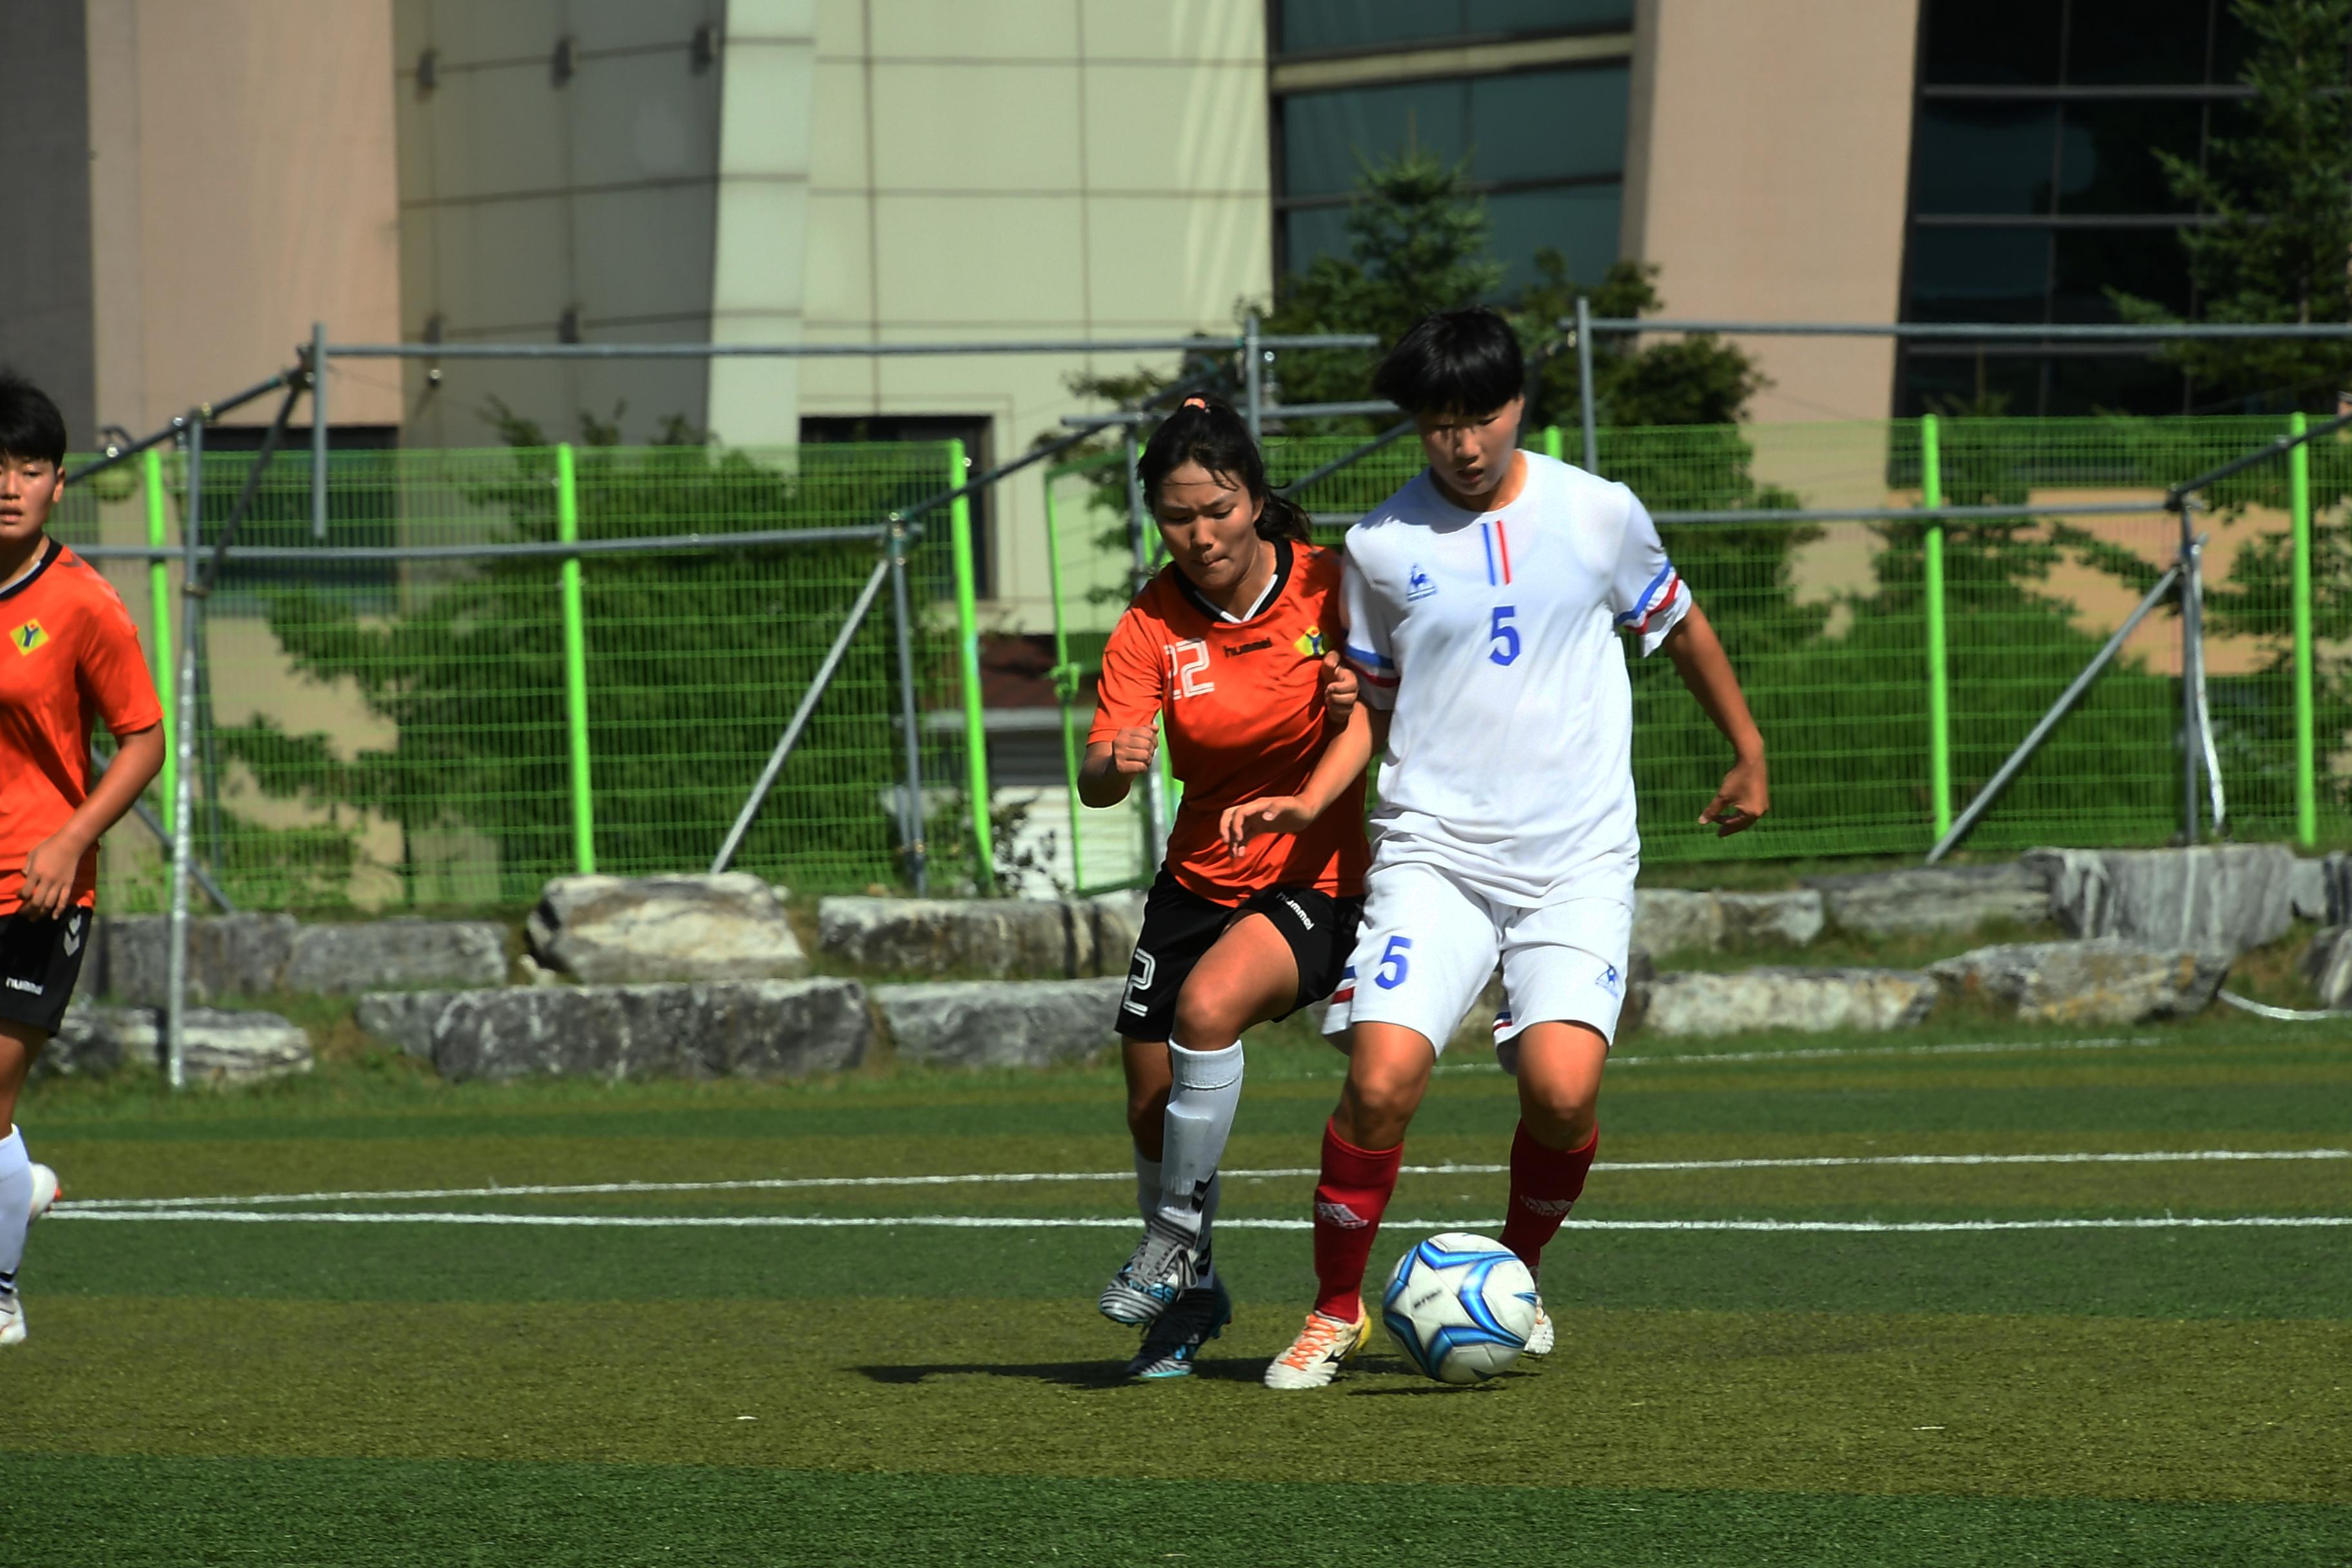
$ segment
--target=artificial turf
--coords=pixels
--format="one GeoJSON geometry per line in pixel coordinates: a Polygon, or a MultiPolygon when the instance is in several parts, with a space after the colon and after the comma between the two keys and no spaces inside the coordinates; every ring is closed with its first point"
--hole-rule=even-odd
{"type": "MultiPolygon", "coordinates": [[[[616,1183],[1031,1173],[1055,1181],[574,1194],[463,1193],[232,1205],[231,1213],[342,1215],[337,1222],[248,1223],[64,1209],[36,1231],[24,1278],[33,1339],[0,1360],[0,1542],[24,1563],[885,1562],[2105,1563],[2352,1563],[2352,1230],[2332,1227],[1800,1232],[1612,1229],[1612,1222],[1959,1222],[2352,1216],[2352,1040],[2266,1026],[2211,1024],[2132,1032],[2122,1045],[1993,1030],[1985,1039],[1803,1037],[1629,1048],[1604,1097],[1602,1168],[1545,1269],[1561,1351],[1480,1388],[1448,1391],[1412,1376],[1383,1342],[1325,1394],[1276,1396],[1255,1384],[1312,1288],[1304,1232],[1233,1225],[1218,1242],[1240,1314],[1188,1383],[1135,1386],[1116,1374],[1132,1342],[1087,1303],[1130,1239],[1115,1074],[1100,1067],[1025,1076],[879,1071],[804,1085],[443,1086],[380,1061],[257,1093],[165,1099],[138,1085],[43,1084],[22,1114],[36,1155],[59,1166],[74,1200],[616,1183]],[[1688,1162],[2199,1152],[2295,1158],[1666,1169],[1688,1162]],[[354,1220],[400,1213],[649,1221],[648,1228],[354,1220]],[[680,1228],[676,1222],[811,1218],[842,1228],[680,1228]],[[1098,1223],[958,1230],[922,1215],[1098,1223]]],[[[1229,1221],[1296,1224],[1335,1079],[1328,1052],[1280,1032],[1255,1045],[1240,1134],[1223,1211],[1229,1221]]],[[[1509,1085],[1488,1068],[1442,1075],[1406,1154],[1416,1164],[1498,1163],[1513,1117],[1509,1085]]],[[[1430,1223],[1493,1223],[1505,1186],[1491,1169],[1409,1173],[1375,1268],[1430,1223]]]]}

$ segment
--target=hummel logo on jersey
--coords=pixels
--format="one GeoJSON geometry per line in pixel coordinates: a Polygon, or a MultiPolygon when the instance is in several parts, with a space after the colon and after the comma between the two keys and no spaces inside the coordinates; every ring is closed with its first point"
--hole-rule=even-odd
{"type": "Polygon", "coordinates": [[[46,630],[37,620],[29,620],[9,632],[10,641],[20,656],[28,656],[45,645],[48,639],[46,630]]]}
{"type": "Polygon", "coordinates": [[[1269,637],[1250,642],[1227,646],[1223,650],[1227,657],[1236,657],[1268,649],[1274,645],[1269,637]]]}
{"type": "Polygon", "coordinates": [[[38,995],[45,994],[45,987],[41,984],[15,976],[8,976],[5,981],[8,988],[38,995]]]}
{"type": "Polygon", "coordinates": [[[1600,987],[1613,996],[1622,998],[1623,990],[1623,980],[1615,965],[1607,965],[1595,982],[1600,987]]]}
{"type": "Polygon", "coordinates": [[[1409,601],[1415,601],[1433,595],[1437,590],[1434,581],[1426,574],[1419,563],[1415,562],[1410,570],[1406,597],[1409,601]]]}
{"type": "Polygon", "coordinates": [[[1307,910],[1294,899],[1287,895],[1281,895],[1281,900],[1300,921],[1304,929],[1310,931],[1315,929],[1314,920],[1307,910]]]}
{"type": "Polygon", "coordinates": [[[1570,1212],[1574,1199],[1542,1199],[1523,1195],[1517,1200],[1517,1206],[1531,1215],[1545,1217],[1563,1217],[1570,1212]]]}
{"type": "Polygon", "coordinates": [[[1367,1227],[1368,1223],[1350,1207],[1345,1204],[1328,1200],[1318,1200],[1314,1207],[1318,1218],[1344,1229],[1359,1229],[1367,1227]]]}

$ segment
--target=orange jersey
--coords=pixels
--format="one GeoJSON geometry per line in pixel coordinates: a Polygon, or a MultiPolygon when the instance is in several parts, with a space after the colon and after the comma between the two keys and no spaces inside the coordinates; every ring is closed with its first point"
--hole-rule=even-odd
{"type": "MultiPolygon", "coordinates": [[[[8,646],[0,655],[0,914],[13,912],[20,904],[23,863],[30,850],[63,827],[87,797],[93,774],[89,742],[94,722],[101,721],[117,738],[158,725],[163,714],[135,626],[116,592],[100,573],[61,544],[49,541],[35,571],[0,593],[0,629],[8,646]]],[[[94,845],[77,870],[74,898],[83,907],[94,903],[98,856],[94,845]]]]}
{"type": "Polygon", "coordinates": [[[1228,853],[1218,830],[1223,810],[1258,796],[1297,795],[1305,789],[1328,740],[1320,681],[1322,655],[1339,646],[1343,627],[1339,553],[1278,540],[1275,579],[1255,614],[1235,621],[1216,608],[1171,563],[1146,586],[1118,623],[1105,649],[1089,743],[1108,742],[1119,730],[1164,721],[1169,761],[1184,791],[1167,846],[1167,866],[1181,886],[1202,897],[1229,905],[1269,886],[1302,886],[1343,898],[1360,894],[1369,855],[1362,826],[1364,782],[1360,775],[1304,834],[1254,837],[1239,859],[1228,853]]]}

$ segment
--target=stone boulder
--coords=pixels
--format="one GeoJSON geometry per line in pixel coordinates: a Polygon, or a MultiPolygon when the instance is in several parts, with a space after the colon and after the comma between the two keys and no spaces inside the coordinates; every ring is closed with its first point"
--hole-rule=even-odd
{"type": "Polygon", "coordinates": [[[1081,1058],[1117,1043],[1117,1011],[1127,983],[1123,976],[1057,981],[950,982],[877,986],[873,994],[901,1061],[963,1067],[1042,1067],[1081,1058]]]}
{"type": "Polygon", "coordinates": [[[1635,910],[1632,938],[1633,946],[1656,953],[1717,951],[1724,943],[1726,916],[1716,894],[1711,891],[1673,889],[1637,889],[1635,895],[1635,910]]]}
{"type": "Polygon", "coordinates": [[[1644,1027],[1665,1036],[1716,1035],[1759,1030],[1891,1029],[1916,1025],[1927,1016],[1939,996],[1937,983],[1927,974],[1911,972],[1841,968],[1764,968],[1730,973],[1676,972],[1659,974],[1650,990],[1644,1027]]]}
{"type": "Polygon", "coordinates": [[[551,879],[526,925],[532,955],[540,964],[594,986],[670,980],[754,980],[794,978],[807,974],[810,964],[774,889],[755,875],[730,873],[632,878],[578,876],[551,879]]]}
{"type": "Polygon", "coordinates": [[[812,979],[794,981],[704,982],[610,986],[529,987],[362,997],[357,1016],[362,1026],[430,1061],[445,1079],[500,1080],[541,1076],[638,1079],[787,1078],[850,1068],[863,1060],[873,1033],[865,988],[852,980],[812,979]]]}
{"type": "Polygon", "coordinates": [[[823,952],[863,967],[897,973],[961,973],[992,978],[1075,978],[1126,972],[1140,918],[1139,900],[950,900],[877,897],[828,897],[818,902],[819,945],[823,952]]]}
{"type": "Polygon", "coordinates": [[[2212,952],[2160,949],[2109,937],[2087,940],[1984,947],[1930,966],[1930,972],[1951,995],[1986,1000],[2030,1023],[2128,1023],[2193,1015],[2210,1005],[2227,973],[2228,960],[2212,952]]]}
{"type": "MultiPolygon", "coordinates": [[[[183,1071],[189,1081],[235,1084],[309,1072],[313,1068],[313,1051],[307,1031],[275,1014],[190,1007],[183,1055],[183,1071]]],[[[38,1065],[41,1071],[67,1076],[106,1074],[121,1068],[162,1071],[167,1040],[164,1014],[158,1008],[79,1005],[70,1008],[38,1065]]]]}
{"type": "Polygon", "coordinates": [[[1827,924],[1851,935],[1873,939],[1909,935],[1967,932],[1994,922],[2035,926],[2050,919],[2050,876],[2046,868],[2020,862],[1978,867],[1917,867],[1881,872],[1807,878],[1804,884],[1822,895],[1827,924]]]}
{"type": "MultiPolygon", "coordinates": [[[[357,922],[305,924],[283,914],[242,914],[190,920],[188,994],[192,1003],[279,991],[349,994],[377,988],[418,985],[451,986],[500,984],[507,974],[506,928],[489,921],[446,921],[404,918],[357,922]]],[[[161,1005],[167,1000],[169,926],[167,915],[102,917],[84,978],[84,993],[142,1005],[161,1005]]]]}
{"type": "Polygon", "coordinates": [[[1825,923],[1825,900],[1820,891],[1811,889],[1794,891],[1753,893],[1723,892],[1714,895],[1722,912],[1724,940],[1727,945],[1807,945],[1821,934],[1825,923]]]}
{"type": "Polygon", "coordinates": [[[2320,1005],[2331,1009],[2352,1009],[2352,925],[2336,925],[2322,931],[2314,937],[2301,962],[2301,973],[2318,994],[2320,1005]]]}
{"type": "Polygon", "coordinates": [[[2050,876],[2052,913],[2066,934],[2079,938],[2110,937],[2167,951],[2191,949],[2229,958],[2283,936],[2293,923],[2296,859],[2284,845],[2263,844],[2132,851],[2037,850],[2025,858],[2050,876]]]}

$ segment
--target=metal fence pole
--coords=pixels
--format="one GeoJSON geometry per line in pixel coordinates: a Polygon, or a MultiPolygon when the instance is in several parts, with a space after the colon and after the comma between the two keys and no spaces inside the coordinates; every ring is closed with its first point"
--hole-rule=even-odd
{"type": "MultiPolygon", "coordinates": [[[[2312,534],[2309,446],[2299,440],[2289,455],[2292,547],[2292,603],[2296,837],[2305,847],[2315,847],[2317,837],[2315,773],[2312,534]]],[[[2305,437],[2309,421],[2300,410],[2291,416],[2290,430],[2295,437],[2305,437]]]]}
{"type": "MultiPolygon", "coordinates": [[[[991,814],[992,796],[989,774],[977,630],[975,558],[969,499],[960,499],[950,506],[950,540],[956,594],[961,684],[964,714],[968,789],[971,798],[976,882],[983,890],[992,886],[994,856],[991,814]]],[[[969,465],[963,443],[957,439],[949,441],[950,489],[962,485],[969,465]]]]}
{"type": "Polygon", "coordinates": [[[311,405],[311,521],[314,540],[323,542],[328,537],[329,449],[326,385],[329,353],[325,324],[314,321],[309,363],[311,405]]]}
{"type": "Polygon", "coordinates": [[[928,894],[927,871],[926,819],[909,600],[906,566],[908,531],[895,516],[887,544],[893,600],[906,763],[903,841],[914,890],[919,897],[928,894]]]}
{"type": "Polygon", "coordinates": [[[195,598],[200,542],[204,422],[200,416],[188,425],[187,497],[183,529],[184,591],[192,597],[184,621],[178,671],[180,724],[177,731],[175,781],[172,800],[173,860],[167,939],[165,1073],[168,1084],[174,1091],[184,1086],[191,869],[194,857],[192,780],[195,730],[200,721],[196,701],[196,646],[199,602],[195,598]]]}
{"type": "MultiPolygon", "coordinates": [[[[1952,802],[1944,559],[1945,524],[1940,517],[1929,521],[1923,543],[1923,589],[1926,622],[1931,799],[1935,833],[1939,839],[1951,829],[1952,802]]],[[[1944,500],[1941,476],[1939,424],[1937,416],[1928,413],[1920,419],[1923,504],[1929,509],[1940,508],[1944,500]]]]}
{"type": "Polygon", "coordinates": [[[1580,294],[1575,303],[1574,331],[1579,370],[1579,395],[1582,440],[1582,466],[1590,472],[1598,473],[1596,393],[1593,385],[1594,363],[1591,338],[1591,321],[1589,298],[1580,294]]]}
{"type": "Polygon", "coordinates": [[[1245,317],[1243,351],[1244,365],[1244,415],[1253,442],[1262,440],[1263,407],[1263,361],[1260,342],[1260,322],[1256,312],[1251,311],[1245,317]]]}
{"type": "MultiPolygon", "coordinates": [[[[590,737],[584,647],[585,642],[581,561],[577,555],[569,555],[561,563],[561,591],[566,721],[570,760],[571,809],[575,863],[580,875],[593,875],[595,869],[590,737]]],[[[579,519],[574,448],[567,442],[557,447],[557,522],[559,542],[569,544],[579,542],[579,519]]]]}
{"type": "MultiPolygon", "coordinates": [[[[159,784],[163,824],[167,831],[177,819],[174,805],[178,771],[175,658],[167,561],[159,553],[149,562],[149,589],[152,642],[150,653],[163,715],[164,755],[159,784]]],[[[167,499],[160,449],[150,447],[142,456],[142,482],[145,490],[148,538],[150,548],[160,552],[167,546],[167,499]]]]}
{"type": "MultiPolygon", "coordinates": [[[[1145,515],[1139,466],[1139,453],[1134,426],[1123,426],[1122,435],[1128,508],[1128,526],[1133,565],[1134,590],[1139,592],[1152,574],[1145,541],[1145,515]]],[[[1165,761],[1163,743],[1158,765],[1148,767],[1144,773],[1146,872],[1154,875],[1164,856],[1168,831],[1167,786],[1162,771],[1165,761]]]]}

